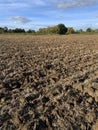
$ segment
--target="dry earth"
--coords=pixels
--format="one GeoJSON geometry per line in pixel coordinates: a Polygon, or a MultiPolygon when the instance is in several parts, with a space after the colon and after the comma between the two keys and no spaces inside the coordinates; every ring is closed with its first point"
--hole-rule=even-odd
{"type": "Polygon", "coordinates": [[[78,35],[52,36],[48,36],[16,35],[0,35],[0,130],[98,130],[98,35],[78,35]]]}

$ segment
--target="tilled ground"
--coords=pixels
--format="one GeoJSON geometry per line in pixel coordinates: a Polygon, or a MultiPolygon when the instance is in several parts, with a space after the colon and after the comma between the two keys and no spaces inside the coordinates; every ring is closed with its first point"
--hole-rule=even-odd
{"type": "Polygon", "coordinates": [[[58,36],[30,36],[26,35],[20,36],[16,35],[1,35],[0,38],[0,130],[98,130],[98,36],[96,35],[80,35],[58,36]]]}

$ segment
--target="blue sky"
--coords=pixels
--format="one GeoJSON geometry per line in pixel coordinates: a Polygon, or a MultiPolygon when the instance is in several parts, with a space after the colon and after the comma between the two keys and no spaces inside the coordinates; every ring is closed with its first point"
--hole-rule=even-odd
{"type": "Polygon", "coordinates": [[[26,29],[35,29],[35,30],[39,28],[51,26],[56,25],[60,23],[64,23],[66,27],[74,27],[75,29],[79,29],[81,28],[86,29],[87,27],[98,28],[98,0],[53,0],[55,1],[51,0],[0,0],[0,27],[2,27],[6,26],[9,28],[21,28],[19,27],[26,29]]]}

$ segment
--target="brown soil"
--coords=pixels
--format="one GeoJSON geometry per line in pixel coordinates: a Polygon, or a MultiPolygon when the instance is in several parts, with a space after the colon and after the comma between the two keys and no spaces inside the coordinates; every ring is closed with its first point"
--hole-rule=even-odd
{"type": "Polygon", "coordinates": [[[20,35],[22,36],[14,35],[0,35],[0,130],[98,130],[98,35],[84,35],[46,36],[38,36],[20,35]]]}

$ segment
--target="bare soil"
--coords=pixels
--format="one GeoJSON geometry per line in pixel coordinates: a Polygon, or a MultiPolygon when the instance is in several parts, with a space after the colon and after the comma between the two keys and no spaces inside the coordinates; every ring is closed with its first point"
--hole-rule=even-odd
{"type": "Polygon", "coordinates": [[[98,35],[78,35],[52,36],[48,36],[16,35],[0,35],[0,130],[98,130],[98,35]]]}

